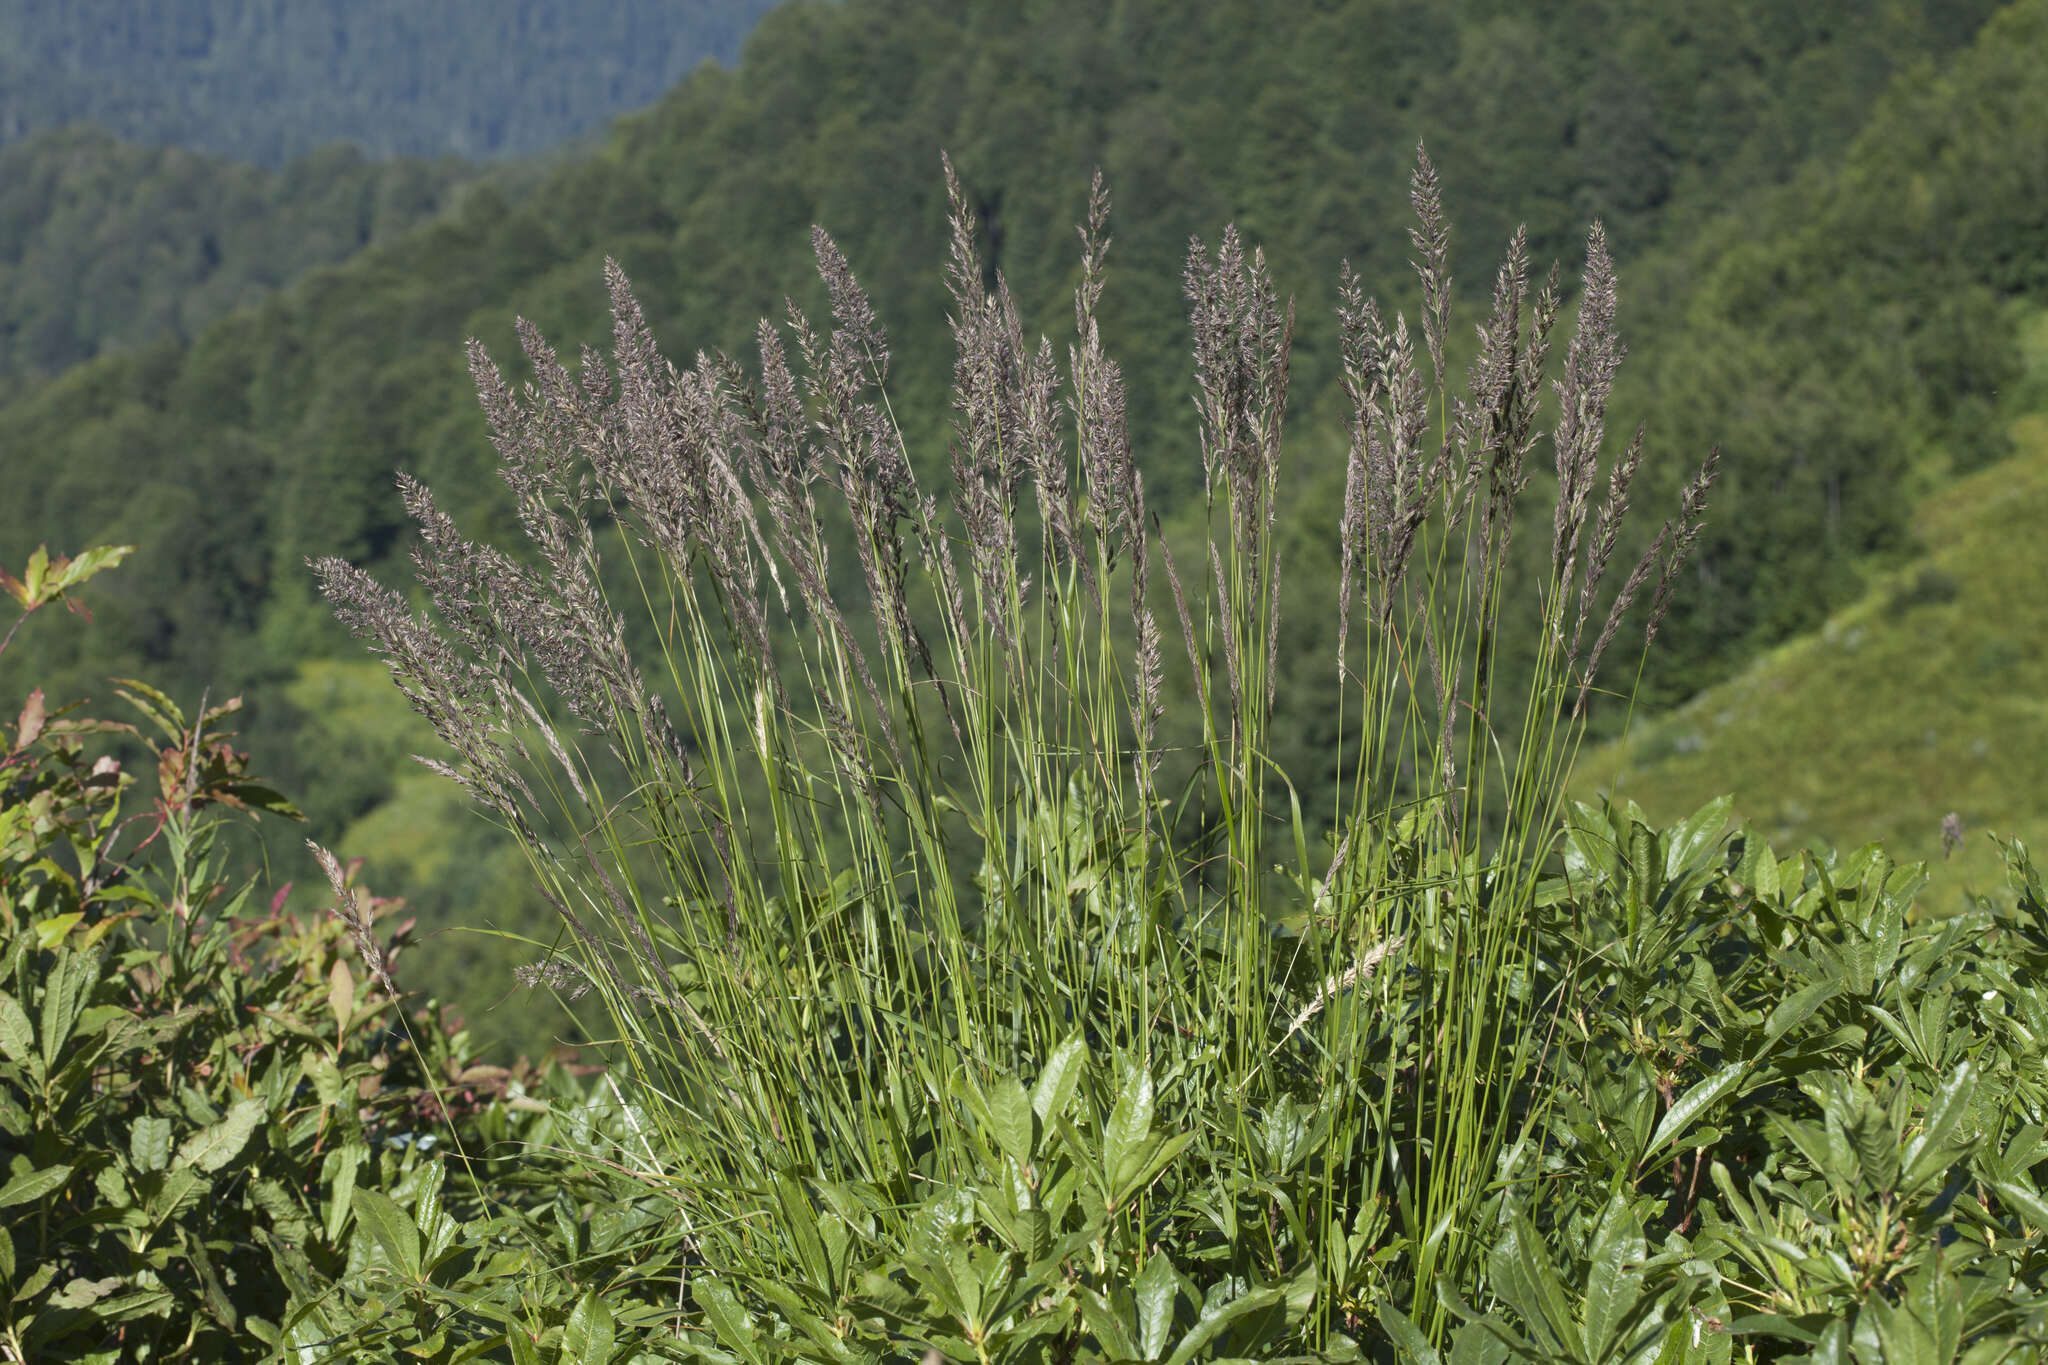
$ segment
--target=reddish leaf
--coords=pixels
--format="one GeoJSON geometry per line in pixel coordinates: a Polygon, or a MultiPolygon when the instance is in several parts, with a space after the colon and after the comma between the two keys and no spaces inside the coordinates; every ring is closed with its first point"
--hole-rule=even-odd
{"type": "Polygon", "coordinates": [[[16,749],[25,748],[36,740],[43,730],[46,717],[45,706],[45,693],[38,687],[30,693],[18,721],[16,749]]]}

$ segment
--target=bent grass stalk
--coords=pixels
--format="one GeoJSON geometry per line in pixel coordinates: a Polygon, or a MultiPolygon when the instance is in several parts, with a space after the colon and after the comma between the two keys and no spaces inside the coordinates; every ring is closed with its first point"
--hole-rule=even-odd
{"type": "MultiPolygon", "coordinates": [[[[724,356],[679,371],[659,356],[622,274],[609,264],[615,355],[570,373],[530,326],[520,328],[534,380],[516,396],[478,347],[471,356],[494,440],[544,572],[525,569],[434,521],[417,558],[446,634],[342,563],[319,564],[324,590],[462,757],[451,773],[517,834],[607,1010],[657,1159],[642,1171],[671,1193],[693,1239],[699,1305],[735,1302],[814,1342],[883,1320],[897,1337],[996,1359],[1051,1329],[1071,1341],[1159,1256],[1192,1292],[1269,1298],[1283,1334],[1314,1350],[1396,1309],[1445,1334],[1435,1284],[1477,1293],[1482,1223],[1512,1181],[1516,1102],[1542,1065],[1542,1002],[1526,995],[1527,923],[1591,678],[1578,642],[1628,491],[1613,478],[1589,549],[1581,544],[1613,367],[1612,270],[1596,227],[1553,436],[1559,491],[1538,661],[1519,696],[1493,674],[1508,536],[1526,488],[1557,282],[1529,298],[1522,236],[1511,243],[1466,396],[1452,396],[1444,372],[1448,231],[1427,158],[1414,176],[1427,383],[1405,317],[1389,329],[1346,268],[1340,316],[1353,435],[1342,544],[1340,627],[1337,706],[1362,716],[1323,855],[1268,751],[1280,657],[1277,504],[1293,312],[1233,229],[1187,262],[1210,532],[1193,557],[1174,557],[1146,510],[1119,378],[1096,329],[1108,201],[1099,177],[1090,198],[1074,342],[1063,381],[1049,342],[1029,345],[1006,285],[985,286],[971,216],[950,163],[954,418],[947,503],[921,490],[887,395],[888,340],[836,244],[814,235],[834,325],[761,324],[758,379],[724,356]],[[1188,650],[1199,751],[1185,792],[1164,787],[1162,611],[1188,650]],[[659,667],[640,673],[612,597],[640,598],[659,667]],[[1131,1190],[1115,1168],[1153,1126],[1173,1139],[1131,1190]],[[938,1271],[930,1255],[977,1208],[993,1220],[938,1271]],[[1010,1259],[971,1295],[953,1280],[994,1245],[1010,1259]],[[1000,1098],[1037,1081],[1047,1111],[1003,1121],[1000,1098]],[[830,554],[853,554],[865,600],[835,596],[830,554]],[[1312,1154],[1273,1136],[1312,1113],[1312,1154]],[[851,535],[832,531],[820,487],[839,501],[851,535]],[[537,719],[580,721],[578,740],[537,719]],[[595,513],[620,534],[601,548],[595,513]]],[[[1658,554],[1682,557],[1705,504],[1700,483],[1615,602],[1600,649],[1658,554]]]]}

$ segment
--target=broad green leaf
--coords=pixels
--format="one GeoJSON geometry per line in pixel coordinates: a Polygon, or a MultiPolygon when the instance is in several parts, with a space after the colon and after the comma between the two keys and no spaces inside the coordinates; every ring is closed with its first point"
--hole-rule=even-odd
{"type": "Polygon", "coordinates": [[[829,1283],[831,1272],[823,1241],[819,1233],[819,1210],[802,1186],[788,1175],[778,1174],[774,1180],[777,1198],[782,1210],[782,1226],[792,1240],[803,1273],[814,1284],[829,1283]]]}
{"type": "Polygon", "coordinates": [[[430,1263],[452,1244],[459,1231],[459,1224],[443,1207],[443,1190],[447,1167],[439,1163],[432,1163],[425,1167],[413,1206],[413,1220],[425,1239],[425,1262],[430,1263]]]}
{"type": "Polygon", "coordinates": [[[1131,1334],[1131,1325],[1127,1320],[1130,1304],[1128,1291],[1121,1288],[1114,1291],[1123,1302],[1119,1305],[1095,1290],[1084,1286],[1078,1292],[1077,1297],[1083,1320],[1089,1332],[1093,1334],[1102,1353],[1112,1359],[1129,1360],[1139,1358],[1139,1346],[1131,1334]]]}
{"type": "Polygon", "coordinates": [[[1128,1155],[1149,1136],[1154,1106],[1153,1080],[1148,1066],[1140,1066],[1117,1100],[1104,1133],[1103,1172],[1106,1182],[1113,1187],[1128,1155]]]}
{"type": "Polygon", "coordinates": [[[1773,901],[1779,896],[1781,889],[1778,859],[1766,840],[1753,829],[1744,829],[1744,852],[1735,869],[1735,879],[1759,900],[1773,901]]]}
{"type": "Polygon", "coordinates": [[[45,1062],[53,1068],[90,996],[91,985],[99,966],[97,955],[60,950],[57,962],[47,980],[40,1023],[40,1042],[45,1062]]]}
{"type": "Polygon", "coordinates": [[[1922,1130],[1907,1143],[1904,1152],[1900,1194],[1910,1194],[1949,1168],[1955,1157],[1952,1142],[1957,1129],[1967,1117],[1975,1096],[1978,1076],[1974,1065],[1966,1059],[1945,1079],[1933,1098],[1924,1117],[1922,1130]]]}
{"type": "Polygon", "coordinates": [[[1047,1060],[1033,1090],[1032,1105],[1035,1114],[1042,1124],[1049,1125],[1062,1114],[1073,1093],[1088,1060],[1088,1047],[1081,1035],[1077,1032],[1060,1044],[1047,1060]]]}
{"type": "Polygon", "coordinates": [[[1855,1365],[1855,1359],[1850,1350],[1848,1321],[1838,1320],[1823,1328],[1808,1359],[1815,1365],[1855,1365]]]}
{"type": "Polygon", "coordinates": [[[1621,1326],[1640,1298],[1642,1286],[1640,1267],[1647,1253],[1644,1237],[1627,1195],[1619,1190],[1610,1198],[1595,1235],[1583,1309],[1585,1354],[1594,1361],[1605,1357],[1621,1326]]]}
{"type": "Polygon", "coordinates": [[[1173,1322],[1175,1301],[1178,1293],[1179,1277],[1165,1252],[1155,1252],[1148,1258],[1144,1267],[1133,1284],[1138,1330],[1138,1345],[1140,1356],[1145,1361],[1156,1361],[1164,1350],[1173,1322]]]}
{"type": "Polygon", "coordinates": [[[1277,1175],[1290,1171],[1306,1151],[1308,1142],[1308,1128],[1292,1096],[1283,1096],[1265,1112],[1262,1138],[1269,1169],[1277,1175]]]}
{"type": "Polygon", "coordinates": [[[1836,980],[1827,980],[1808,985],[1779,1004],[1767,1018],[1764,1047],[1770,1047],[1807,1019],[1824,1004],[1840,992],[1842,982],[1836,980]]]}
{"type": "Polygon", "coordinates": [[[2004,1202],[2008,1204],[2031,1224],[2037,1233],[2048,1230],[2048,1203],[2039,1192],[2015,1180],[1992,1181],[1992,1187],[2004,1202]]]}
{"type": "Polygon", "coordinates": [[[80,910],[38,921],[35,926],[37,944],[40,949],[49,950],[61,943],[70,930],[82,921],[84,914],[80,910]]]}
{"type": "Polygon", "coordinates": [[[1197,1323],[1182,1340],[1167,1365],[1185,1365],[1199,1355],[1207,1345],[1238,1319],[1276,1304],[1283,1298],[1283,1290],[1276,1286],[1269,1286],[1247,1293],[1225,1304],[1205,1307],[1197,1323]]]}
{"type": "Polygon", "coordinates": [[[1668,879],[1675,879],[1705,853],[1717,844],[1733,807],[1733,796],[1724,795],[1711,801],[1665,834],[1666,857],[1665,870],[1668,879]]]}
{"type": "Polygon", "coordinates": [[[94,1320],[104,1328],[143,1317],[164,1317],[168,1308],[174,1301],[174,1297],[169,1291],[143,1291],[123,1295],[105,1301],[97,1305],[94,1312],[94,1320]]]}
{"type": "Polygon", "coordinates": [[[200,1173],[191,1166],[177,1166],[167,1171],[156,1192],[148,1201],[148,1210],[153,1220],[162,1221],[171,1218],[196,1191],[206,1183],[200,1173]]]}
{"type": "Polygon", "coordinates": [[[323,1173],[331,1170],[329,1199],[325,1222],[326,1237],[331,1242],[338,1242],[353,1208],[353,1199],[359,1166],[369,1156],[363,1144],[352,1142],[330,1152],[323,1165],[323,1173]]]}
{"type": "Polygon", "coordinates": [[[305,815],[291,800],[271,787],[256,782],[234,782],[223,785],[216,790],[239,801],[243,806],[297,821],[305,821],[305,815]]]}
{"type": "Polygon", "coordinates": [[[1548,1337],[1549,1347],[1571,1358],[1583,1358],[1582,1334],[1569,1305],[1558,1274],[1527,1218],[1517,1218],[1510,1230],[1507,1241],[1494,1252],[1491,1275],[1503,1297],[1514,1307],[1529,1327],[1548,1337]]]}
{"type": "Polygon", "coordinates": [[[74,1277],[50,1301],[57,1306],[76,1310],[86,1308],[116,1292],[120,1287],[122,1282],[119,1276],[110,1276],[95,1280],[88,1280],[82,1277],[74,1277]]]}
{"type": "Polygon", "coordinates": [[[1021,1082],[1012,1077],[1004,1077],[997,1080],[986,1095],[986,1101],[995,1136],[1007,1156],[1021,1164],[1030,1160],[1035,1148],[1035,1115],[1021,1082]]]}
{"type": "Polygon", "coordinates": [[[27,1015],[18,1002],[10,995],[0,991],[0,1051],[4,1051],[9,1059],[23,1066],[30,1066],[32,1058],[40,1075],[41,1059],[35,1054],[33,1030],[27,1015]]]}
{"type": "Polygon", "coordinates": [[[1122,1163],[1112,1174],[1110,1190],[1112,1205],[1120,1206],[1149,1186],[1164,1170],[1194,1139],[1194,1133],[1182,1133],[1169,1138],[1151,1136],[1139,1147],[1126,1153],[1122,1163]]]}
{"type": "Polygon", "coordinates": [[[24,1173],[16,1177],[0,1188],[0,1208],[6,1208],[39,1200],[62,1186],[73,1169],[71,1165],[56,1165],[24,1173]]]}
{"type": "Polygon", "coordinates": [[[1518,1353],[1506,1340],[1507,1329],[1498,1318],[1488,1317],[1468,1322],[1458,1330],[1453,1339],[1449,1365],[1503,1365],[1518,1353]]]}
{"type": "Polygon", "coordinates": [[[421,1249],[419,1233],[409,1216],[389,1197],[375,1190],[357,1189],[352,1193],[352,1205],[359,1224],[366,1227],[396,1269],[407,1277],[418,1278],[421,1266],[421,1249]]]}
{"type": "Polygon", "coordinates": [[[1379,1321],[1404,1358],[1414,1365],[1441,1365],[1441,1357],[1422,1330],[1404,1313],[1388,1303],[1380,1306],[1378,1310],[1379,1321]]]}
{"type": "Polygon", "coordinates": [[[1666,1147],[1676,1142],[1701,1113],[1734,1091],[1746,1075],[1750,1064],[1746,1061],[1731,1063],[1696,1084],[1674,1102],[1652,1135],[1649,1144],[1637,1163],[1639,1169],[1656,1159],[1666,1147]]]}
{"type": "Polygon", "coordinates": [[[560,1359],[561,1365],[606,1365],[611,1353],[615,1331],[612,1315],[595,1289],[586,1292],[573,1310],[565,1327],[560,1359]]]}
{"type": "Polygon", "coordinates": [[[752,1365],[761,1365],[765,1358],[758,1344],[755,1326],[729,1288],[714,1278],[705,1277],[693,1279],[692,1289],[698,1304],[719,1343],[752,1365]]]}
{"type": "Polygon", "coordinates": [[[266,1105],[261,1099],[252,1098],[238,1101],[220,1121],[188,1137],[177,1152],[177,1164],[209,1173],[218,1171],[240,1153],[257,1127],[266,1117],[266,1105]]]}
{"type": "Polygon", "coordinates": [[[22,584],[25,591],[20,600],[27,606],[34,607],[48,600],[48,587],[49,571],[52,560],[45,545],[40,545],[31,554],[27,563],[22,584]]]}
{"type": "Polygon", "coordinates": [[[327,1052],[309,1054],[302,1060],[302,1071],[313,1085],[316,1097],[323,1108],[332,1108],[341,1102],[346,1084],[341,1072],[327,1052]]]}
{"type": "Polygon", "coordinates": [[[130,1133],[130,1160],[138,1172],[149,1172],[163,1169],[170,1161],[172,1125],[169,1119],[159,1116],[145,1116],[135,1121],[130,1133]]]}

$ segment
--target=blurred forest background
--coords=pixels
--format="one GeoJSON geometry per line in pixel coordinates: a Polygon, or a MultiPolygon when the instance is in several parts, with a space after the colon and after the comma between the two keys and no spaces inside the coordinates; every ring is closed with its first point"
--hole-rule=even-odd
{"type": "MultiPolygon", "coordinates": [[[[91,585],[92,627],[35,621],[0,665],[0,708],[41,684],[54,699],[97,694],[110,674],[140,674],[188,698],[244,693],[257,766],[309,812],[312,836],[369,863],[368,884],[410,898],[428,931],[493,925],[552,941],[557,927],[499,834],[407,756],[434,743],[373,662],[329,620],[303,560],[336,553],[402,583],[409,540],[393,472],[421,475],[470,535],[516,549],[516,531],[461,353],[473,334],[518,378],[514,317],[532,318],[562,351],[610,339],[599,263],[618,257],[672,358],[720,348],[747,360],[755,321],[789,298],[820,312],[807,228],[835,234],[891,331],[895,408],[927,475],[945,470],[951,351],[942,281],[942,147],[951,153],[1031,329],[1066,344],[1088,175],[1102,167],[1115,199],[1104,341],[1125,366],[1147,494],[1171,532],[1203,516],[1180,273],[1190,236],[1238,223],[1298,304],[1287,495],[1287,643],[1276,758],[1314,802],[1326,754],[1344,435],[1333,304],[1341,258],[1388,304],[1414,312],[1407,181],[1419,140],[1443,173],[1467,338],[1510,232],[1526,222],[1535,261],[1575,271],[1589,222],[1604,219],[1620,265],[1625,342],[1609,445],[1648,423],[1643,536],[1712,444],[1724,470],[1701,548],[1629,706],[1603,706],[1583,769],[1669,819],[1723,789],[1780,842],[1888,840],[1900,858],[1942,858],[1941,817],[2033,838],[2048,824],[2048,614],[2040,590],[2048,553],[2048,285],[2048,0],[1970,2],[1326,0],[1311,4],[906,0],[745,0],[299,5],[193,0],[148,7],[0,0],[0,565],[113,540],[141,546],[130,566],[91,585]]],[[[412,957],[413,984],[460,1003],[478,1032],[532,1052],[567,1021],[511,981],[532,948],[445,932],[412,957]]],[[[1992,880],[1981,834],[1943,867],[1928,908],[1992,880]]],[[[317,900],[295,842],[272,840],[270,870],[317,900]]]]}
{"type": "Polygon", "coordinates": [[[771,0],[430,0],[0,0],[0,145],[68,124],[90,123],[121,137],[275,166],[344,139],[372,156],[493,158],[543,153],[600,128],[612,115],[650,103],[704,60],[729,62],[771,0]]]}

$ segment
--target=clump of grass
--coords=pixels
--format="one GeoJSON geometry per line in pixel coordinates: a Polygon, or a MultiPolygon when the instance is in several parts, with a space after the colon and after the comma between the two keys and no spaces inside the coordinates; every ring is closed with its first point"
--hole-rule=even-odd
{"type": "Polygon", "coordinates": [[[949,162],[955,409],[946,501],[922,487],[887,400],[888,337],[836,244],[813,235],[833,321],[762,322],[754,371],[723,355],[679,369],[661,358],[622,272],[608,262],[614,355],[570,366],[522,322],[533,382],[516,394],[477,345],[471,365],[537,567],[464,539],[418,482],[401,481],[437,623],[342,561],[317,565],[325,593],[460,757],[445,770],[516,834],[573,941],[579,968],[533,975],[601,992],[649,1123],[651,1147],[618,1158],[672,1195],[695,1249],[687,1287],[726,1348],[767,1334],[833,1353],[909,1343],[979,1360],[1073,1350],[1186,1319],[1194,1344],[1327,1347],[1382,1315],[1443,1331],[1433,1286],[1473,1284],[1498,1170],[1541,1066],[1545,1002],[1529,992],[1530,910],[1594,670],[1653,582],[1645,643],[1701,521],[1712,462],[1618,589],[1603,588],[1643,448],[1640,432],[1598,490],[1606,400],[1619,361],[1613,264],[1596,226],[1549,432],[1558,487],[1535,670],[1509,685],[1493,671],[1508,546],[1543,439],[1539,411],[1561,295],[1556,271],[1532,294],[1523,235],[1508,244],[1465,392],[1445,372],[1448,226],[1427,158],[1413,177],[1422,333],[1383,313],[1345,266],[1339,314],[1352,427],[1339,600],[1296,608],[1340,613],[1333,705],[1363,710],[1332,849],[1318,853],[1267,754],[1283,636],[1276,517],[1293,323],[1261,256],[1229,228],[1185,269],[1211,527],[1199,562],[1177,563],[1148,515],[1119,372],[1098,331],[1109,198],[1098,176],[1089,198],[1071,349],[1030,342],[1006,285],[985,285],[972,219],[949,162]],[[1158,721],[1169,704],[1195,709],[1203,751],[1188,790],[1164,787],[1158,721]],[[637,595],[657,646],[644,673],[615,598],[637,595]],[[1192,693],[1169,698],[1163,656],[1174,633],[1191,661],[1192,693]],[[860,593],[835,594],[832,554],[853,557],[860,593]]]}

